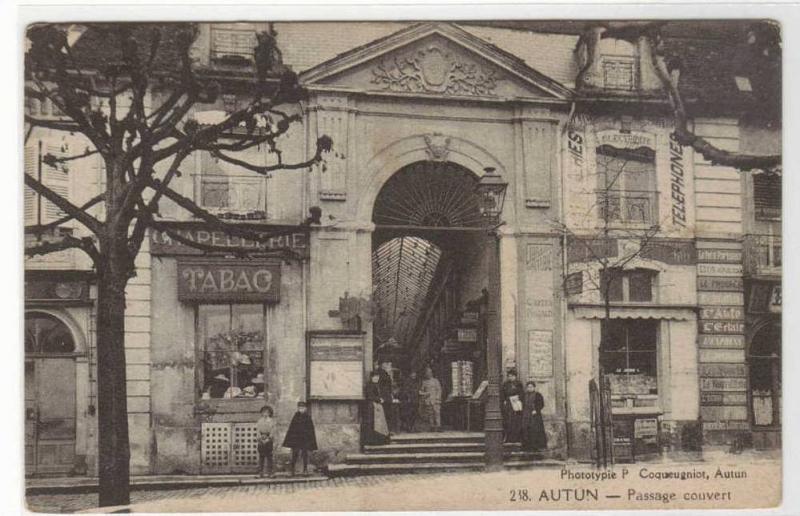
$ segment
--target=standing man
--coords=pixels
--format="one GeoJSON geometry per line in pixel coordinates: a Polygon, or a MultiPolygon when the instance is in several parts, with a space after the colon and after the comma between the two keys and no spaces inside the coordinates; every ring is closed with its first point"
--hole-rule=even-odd
{"type": "Polygon", "coordinates": [[[414,430],[419,400],[420,383],[416,372],[412,371],[404,380],[400,391],[401,409],[401,417],[402,429],[408,433],[414,430]]]}
{"type": "Polygon", "coordinates": [[[382,360],[379,371],[380,377],[378,387],[390,433],[396,430],[393,406],[393,388],[392,367],[391,362],[387,360],[382,360]]]}

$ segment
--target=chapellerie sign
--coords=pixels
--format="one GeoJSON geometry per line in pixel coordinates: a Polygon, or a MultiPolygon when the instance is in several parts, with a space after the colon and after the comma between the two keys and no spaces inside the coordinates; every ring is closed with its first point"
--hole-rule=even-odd
{"type": "Polygon", "coordinates": [[[178,263],[177,271],[178,279],[178,299],[184,302],[204,302],[208,303],[241,302],[275,303],[280,300],[280,263],[262,263],[195,259],[180,259],[178,263]]]}
{"type": "MultiPolygon", "coordinates": [[[[261,228],[251,228],[268,238],[257,241],[197,226],[177,226],[169,230],[184,239],[201,245],[212,246],[216,248],[250,252],[254,254],[285,249],[292,251],[305,258],[309,256],[309,243],[308,232],[294,226],[272,226],[267,229],[261,228]]],[[[150,231],[150,251],[152,255],[202,255],[204,251],[172,238],[169,233],[158,231],[150,231]]]]}

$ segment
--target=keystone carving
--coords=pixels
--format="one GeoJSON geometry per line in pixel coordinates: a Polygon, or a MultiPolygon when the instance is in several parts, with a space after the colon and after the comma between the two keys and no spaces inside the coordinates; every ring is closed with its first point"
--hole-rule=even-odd
{"type": "Polygon", "coordinates": [[[434,133],[432,134],[424,135],[424,140],[426,144],[426,153],[431,161],[446,161],[449,153],[450,138],[438,133],[434,133]]]}

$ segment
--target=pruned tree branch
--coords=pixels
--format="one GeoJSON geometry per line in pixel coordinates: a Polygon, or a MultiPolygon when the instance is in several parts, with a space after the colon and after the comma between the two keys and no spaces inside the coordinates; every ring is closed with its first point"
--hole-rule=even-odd
{"type": "MultiPolygon", "coordinates": [[[[29,231],[35,234],[40,233],[59,226],[75,218],[74,214],[69,214],[47,224],[25,226],[25,231],[29,231]]],[[[102,193],[94,197],[78,208],[79,212],[85,212],[105,199],[105,193],[102,193]]]]}
{"type": "Polygon", "coordinates": [[[84,210],[70,202],[66,199],[43,184],[29,174],[24,174],[24,181],[27,186],[62,210],[67,215],[81,223],[94,233],[99,235],[101,231],[102,226],[101,222],[84,210]]]}
{"type": "Polygon", "coordinates": [[[38,243],[37,245],[26,247],[24,251],[25,255],[32,257],[38,255],[44,255],[71,249],[78,249],[82,250],[97,264],[100,257],[100,254],[93,241],[90,237],[78,238],[68,235],[63,235],[56,241],[50,241],[38,243]]]}

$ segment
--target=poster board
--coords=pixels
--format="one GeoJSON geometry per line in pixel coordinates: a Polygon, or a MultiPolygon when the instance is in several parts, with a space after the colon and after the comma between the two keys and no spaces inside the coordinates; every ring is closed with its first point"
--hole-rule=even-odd
{"type": "Polygon", "coordinates": [[[359,332],[320,331],[307,333],[307,343],[308,399],[321,400],[363,400],[364,380],[364,332],[359,332]]]}

